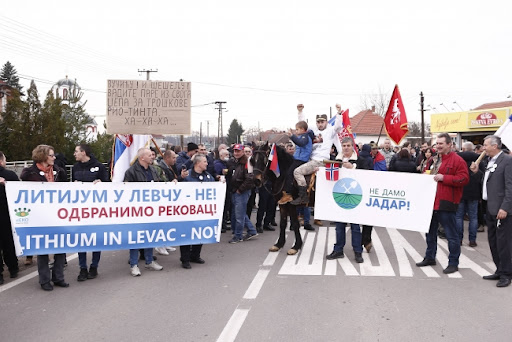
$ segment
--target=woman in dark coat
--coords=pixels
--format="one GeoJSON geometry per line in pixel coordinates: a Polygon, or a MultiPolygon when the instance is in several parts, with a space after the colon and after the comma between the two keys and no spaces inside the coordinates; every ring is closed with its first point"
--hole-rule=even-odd
{"type": "MultiPolygon", "coordinates": [[[[38,145],[32,152],[33,165],[24,169],[20,177],[22,181],[53,182],[65,182],[67,177],[65,170],[54,164],[55,160],[55,152],[53,147],[48,145],[38,145]]],[[[69,284],[64,281],[64,266],[66,254],[54,254],[54,265],[50,274],[49,255],[38,255],[37,262],[39,277],[39,282],[42,289],[46,291],[52,291],[53,287],[50,282],[52,280],[55,286],[64,287],[69,287],[69,284]]]]}
{"type": "Polygon", "coordinates": [[[395,163],[390,163],[390,166],[389,171],[403,172],[418,173],[415,162],[413,161],[407,148],[403,148],[398,154],[398,156],[396,159],[395,163]]]}

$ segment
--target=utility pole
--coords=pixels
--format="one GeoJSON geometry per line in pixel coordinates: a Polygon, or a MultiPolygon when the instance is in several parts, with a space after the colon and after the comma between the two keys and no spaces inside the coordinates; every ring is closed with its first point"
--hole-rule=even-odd
{"type": "Polygon", "coordinates": [[[430,109],[424,109],[424,99],[423,92],[420,92],[420,102],[421,120],[421,143],[423,144],[425,141],[425,135],[424,130],[425,132],[424,117],[424,111],[430,109]]]}
{"type": "Polygon", "coordinates": [[[222,105],[226,103],[225,101],[216,101],[215,104],[216,104],[220,107],[216,108],[217,109],[219,110],[218,123],[218,131],[217,146],[221,144],[221,139],[223,139],[223,134],[222,115],[222,111],[226,108],[222,108],[222,105]]]}
{"type": "Polygon", "coordinates": [[[146,80],[150,80],[150,73],[154,72],[158,72],[158,68],[157,70],[151,70],[153,69],[148,70],[142,69],[143,70],[138,70],[139,73],[144,73],[145,71],[146,75],[146,80]]]}
{"type": "Polygon", "coordinates": [[[202,141],[202,122],[200,122],[200,131],[199,142],[201,145],[202,141]]]}

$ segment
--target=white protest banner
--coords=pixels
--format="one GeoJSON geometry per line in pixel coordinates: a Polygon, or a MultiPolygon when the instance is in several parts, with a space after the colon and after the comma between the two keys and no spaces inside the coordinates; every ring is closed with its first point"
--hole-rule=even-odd
{"type": "Polygon", "coordinates": [[[17,255],[29,255],[146,248],[153,247],[216,243],[220,241],[220,234],[226,188],[226,184],[218,182],[202,182],[164,183],[158,182],[136,183],[59,183],[7,182],[6,191],[17,255]]]}
{"type": "Polygon", "coordinates": [[[112,134],[182,134],[189,135],[191,131],[191,82],[153,81],[129,80],[108,80],[107,95],[107,133],[112,134]]]}
{"type": "Polygon", "coordinates": [[[347,169],[343,168],[339,169],[339,178],[330,182],[326,178],[326,168],[322,167],[317,173],[317,178],[315,204],[315,219],[339,222],[353,223],[424,232],[428,232],[432,214],[437,184],[430,175],[393,172],[347,169]]]}

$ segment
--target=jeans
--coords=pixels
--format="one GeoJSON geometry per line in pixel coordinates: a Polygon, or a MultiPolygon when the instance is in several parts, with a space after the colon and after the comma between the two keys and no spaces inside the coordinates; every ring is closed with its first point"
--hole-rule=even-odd
{"type": "Polygon", "coordinates": [[[297,211],[300,216],[302,214],[304,218],[304,225],[310,224],[310,220],[311,212],[310,207],[300,206],[302,207],[298,207],[297,211]]]}
{"type": "Polygon", "coordinates": [[[37,255],[37,264],[39,276],[39,283],[44,284],[50,282],[50,280],[56,282],[64,281],[64,266],[66,259],[66,254],[54,254],[54,262],[53,267],[50,271],[49,262],[49,255],[37,255]]]}
{"type": "MultiPolygon", "coordinates": [[[[87,269],[87,253],[83,252],[79,252],[78,255],[80,268],[85,269],[87,269]]],[[[91,267],[96,268],[98,268],[99,260],[100,262],[101,252],[97,251],[99,252],[92,252],[92,260],[91,267]]]]}
{"type": "MultiPolygon", "coordinates": [[[[336,222],[336,242],[333,251],[338,252],[343,251],[346,241],[346,223],[336,222]]],[[[351,224],[351,228],[352,246],[355,253],[362,253],[362,243],[361,245],[362,237],[361,230],[359,224],[351,224]]]]}
{"type": "Polygon", "coordinates": [[[248,190],[240,194],[236,193],[236,192],[232,194],[232,218],[231,223],[235,236],[238,240],[243,238],[243,232],[244,226],[247,226],[249,234],[256,234],[257,232],[254,226],[250,220],[246,213],[247,203],[252,191],[248,190]]]}
{"type": "Polygon", "coordinates": [[[469,235],[469,241],[476,241],[477,232],[478,224],[478,200],[461,200],[456,213],[456,221],[460,239],[458,240],[463,241],[464,227],[464,216],[467,212],[469,219],[469,225],[468,229],[469,235]]]}
{"type": "Polygon", "coordinates": [[[433,212],[431,221],[429,231],[426,235],[427,249],[426,248],[425,258],[428,259],[435,260],[437,249],[437,232],[439,223],[443,226],[448,243],[449,255],[449,260],[448,264],[451,266],[458,266],[459,262],[459,257],[461,252],[459,235],[456,223],[456,212],[438,210],[433,212]]]}
{"type": "MultiPolygon", "coordinates": [[[[130,266],[132,267],[138,264],[139,250],[140,249],[130,249],[130,266]]],[[[150,264],[153,260],[153,248],[145,248],[144,251],[145,262],[146,264],[150,264]]]]}

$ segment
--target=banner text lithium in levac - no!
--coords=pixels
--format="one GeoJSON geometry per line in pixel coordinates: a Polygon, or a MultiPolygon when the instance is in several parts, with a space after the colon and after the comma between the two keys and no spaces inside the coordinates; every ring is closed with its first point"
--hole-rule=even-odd
{"type": "Polygon", "coordinates": [[[6,186],[6,190],[16,250],[18,255],[27,255],[144,248],[152,247],[215,243],[220,241],[220,223],[222,218],[226,187],[224,183],[211,182],[203,183],[86,183],[56,183],[10,182],[6,186]]]}

